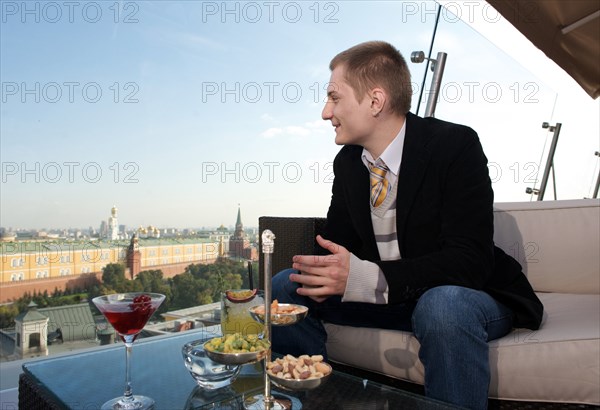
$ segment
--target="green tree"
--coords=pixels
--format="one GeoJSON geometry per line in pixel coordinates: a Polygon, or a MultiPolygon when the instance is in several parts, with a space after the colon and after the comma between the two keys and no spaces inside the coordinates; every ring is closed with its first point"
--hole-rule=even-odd
{"type": "Polygon", "coordinates": [[[193,306],[199,305],[202,298],[202,292],[199,281],[189,272],[185,272],[172,278],[171,282],[172,298],[171,309],[181,309],[193,306]]]}
{"type": "Polygon", "coordinates": [[[15,317],[19,314],[19,311],[16,303],[9,305],[4,305],[0,306],[0,328],[11,328],[15,326],[15,322],[14,321],[15,317]]]}
{"type": "Polygon", "coordinates": [[[163,272],[160,270],[150,270],[148,271],[143,271],[138,274],[134,281],[140,283],[143,291],[147,292],[162,293],[164,294],[168,292],[169,288],[167,281],[163,277],[163,272]]]}
{"type": "Polygon", "coordinates": [[[194,264],[190,265],[186,268],[186,272],[192,274],[201,284],[202,291],[204,295],[204,300],[209,300],[208,295],[210,295],[211,302],[204,302],[208,303],[220,301],[220,296],[222,292],[228,289],[241,289],[243,282],[241,274],[245,271],[243,262],[238,262],[223,258],[219,258],[215,263],[206,265],[202,264],[194,264]]]}
{"type": "Polygon", "coordinates": [[[103,268],[102,281],[104,286],[112,289],[120,293],[125,286],[125,269],[123,265],[118,263],[112,263],[107,265],[103,268]]]}
{"type": "Polygon", "coordinates": [[[160,270],[151,270],[147,271],[143,271],[138,274],[134,281],[138,283],[142,291],[147,292],[165,294],[165,300],[161,305],[157,311],[157,314],[163,313],[169,310],[172,298],[172,292],[170,287],[168,281],[163,278],[163,272],[160,270]]]}

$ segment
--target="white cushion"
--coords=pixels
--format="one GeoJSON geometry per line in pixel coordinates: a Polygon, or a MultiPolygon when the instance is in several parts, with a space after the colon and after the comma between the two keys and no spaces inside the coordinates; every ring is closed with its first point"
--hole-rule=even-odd
{"type": "MultiPolygon", "coordinates": [[[[513,400],[600,404],[600,295],[584,295],[549,293],[538,294],[545,307],[546,319],[540,330],[535,331],[519,329],[500,339],[490,342],[490,360],[491,374],[490,397],[513,400]]],[[[411,333],[389,330],[347,327],[326,323],[328,335],[327,349],[331,360],[421,384],[423,383],[424,369],[418,358],[419,343],[411,333]]]]}
{"type": "Polygon", "coordinates": [[[600,295],[583,295],[552,293],[537,294],[545,307],[547,317],[541,328],[536,331],[521,329],[490,343],[490,362],[496,365],[496,371],[492,373],[490,396],[506,399],[577,403],[587,403],[600,404],[600,295]]]}
{"type": "Polygon", "coordinates": [[[508,203],[494,203],[494,240],[497,245],[523,265],[523,270],[535,290],[541,292],[584,293],[600,294],[600,200],[591,199],[508,203]]]}

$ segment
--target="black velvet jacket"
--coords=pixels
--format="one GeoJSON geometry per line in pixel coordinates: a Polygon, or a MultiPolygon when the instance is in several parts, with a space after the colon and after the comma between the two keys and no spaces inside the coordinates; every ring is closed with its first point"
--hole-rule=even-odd
{"type": "Polygon", "coordinates": [[[541,322],[543,307],[522,271],[520,264],[493,244],[493,192],[487,166],[487,161],[476,133],[470,128],[432,118],[424,119],[409,113],[407,117],[405,142],[399,175],[396,213],[398,238],[401,260],[381,261],[377,249],[369,208],[369,174],[361,159],[362,147],[349,145],[342,148],[334,160],[335,177],[324,237],[345,247],[359,258],[377,263],[383,271],[389,286],[389,303],[394,304],[417,298],[427,289],[442,285],[455,285],[483,290],[514,311],[514,326],[538,329],[541,322]]]}

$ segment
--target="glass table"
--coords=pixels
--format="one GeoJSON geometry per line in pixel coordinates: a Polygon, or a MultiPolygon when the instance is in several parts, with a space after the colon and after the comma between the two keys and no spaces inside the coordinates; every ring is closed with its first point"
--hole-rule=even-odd
{"type": "MultiPolygon", "coordinates": [[[[156,403],[156,409],[233,409],[240,408],[245,399],[265,390],[261,363],[244,366],[237,380],[229,387],[214,391],[200,389],[185,368],[180,348],[187,342],[214,337],[214,333],[202,330],[138,340],[133,348],[132,372],[134,392],[152,397],[156,403]]],[[[19,387],[19,407],[25,409],[36,408],[97,410],[108,399],[122,393],[124,368],[123,351],[121,344],[114,344],[79,353],[24,364],[19,387]]],[[[292,409],[355,409],[359,410],[382,409],[451,409],[455,407],[408,392],[362,379],[335,370],[329,380],[317,389],[306,392],[289,392],[273,386],[273,396],[282,396],[292,403],[292,409]]]]}

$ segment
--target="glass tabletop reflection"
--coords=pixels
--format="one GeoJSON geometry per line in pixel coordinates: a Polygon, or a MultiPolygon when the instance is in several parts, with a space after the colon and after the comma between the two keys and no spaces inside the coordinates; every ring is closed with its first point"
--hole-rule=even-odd
{"type": "MultiPolygon", "coordinates": [[[[155,409],[238,409],[253,396],[261,394],[264,390],[264,378],[262,372],[262,363],[244,365],[237,379],[229,386],[215,390],[208,390],[198,387],[186,368],[181,353],[182,345],[195,340],[205,340],[219,335],[214,329],[206,328],[172,335],[153,337],[137,341],[133,348],[132,371],[135,375],[133,387],[137,393],[151,397],[156,401],[155,409]]],[[[118,343],[79,353],[24,364],[23,369],[26,376],[57,403],[61,408],[93,410],[100,407],[107,399],[122,394],[124,365],[122,345],[118,343]]],[[[334,370],[333,374],[321,387],[305,392],[289,392],[273,386],[272,394],[295,409],[350,409],[373,410],[397,408],[426,409],[450,409],[454,407],[418,395],[362,379],[334,370]]]]}

